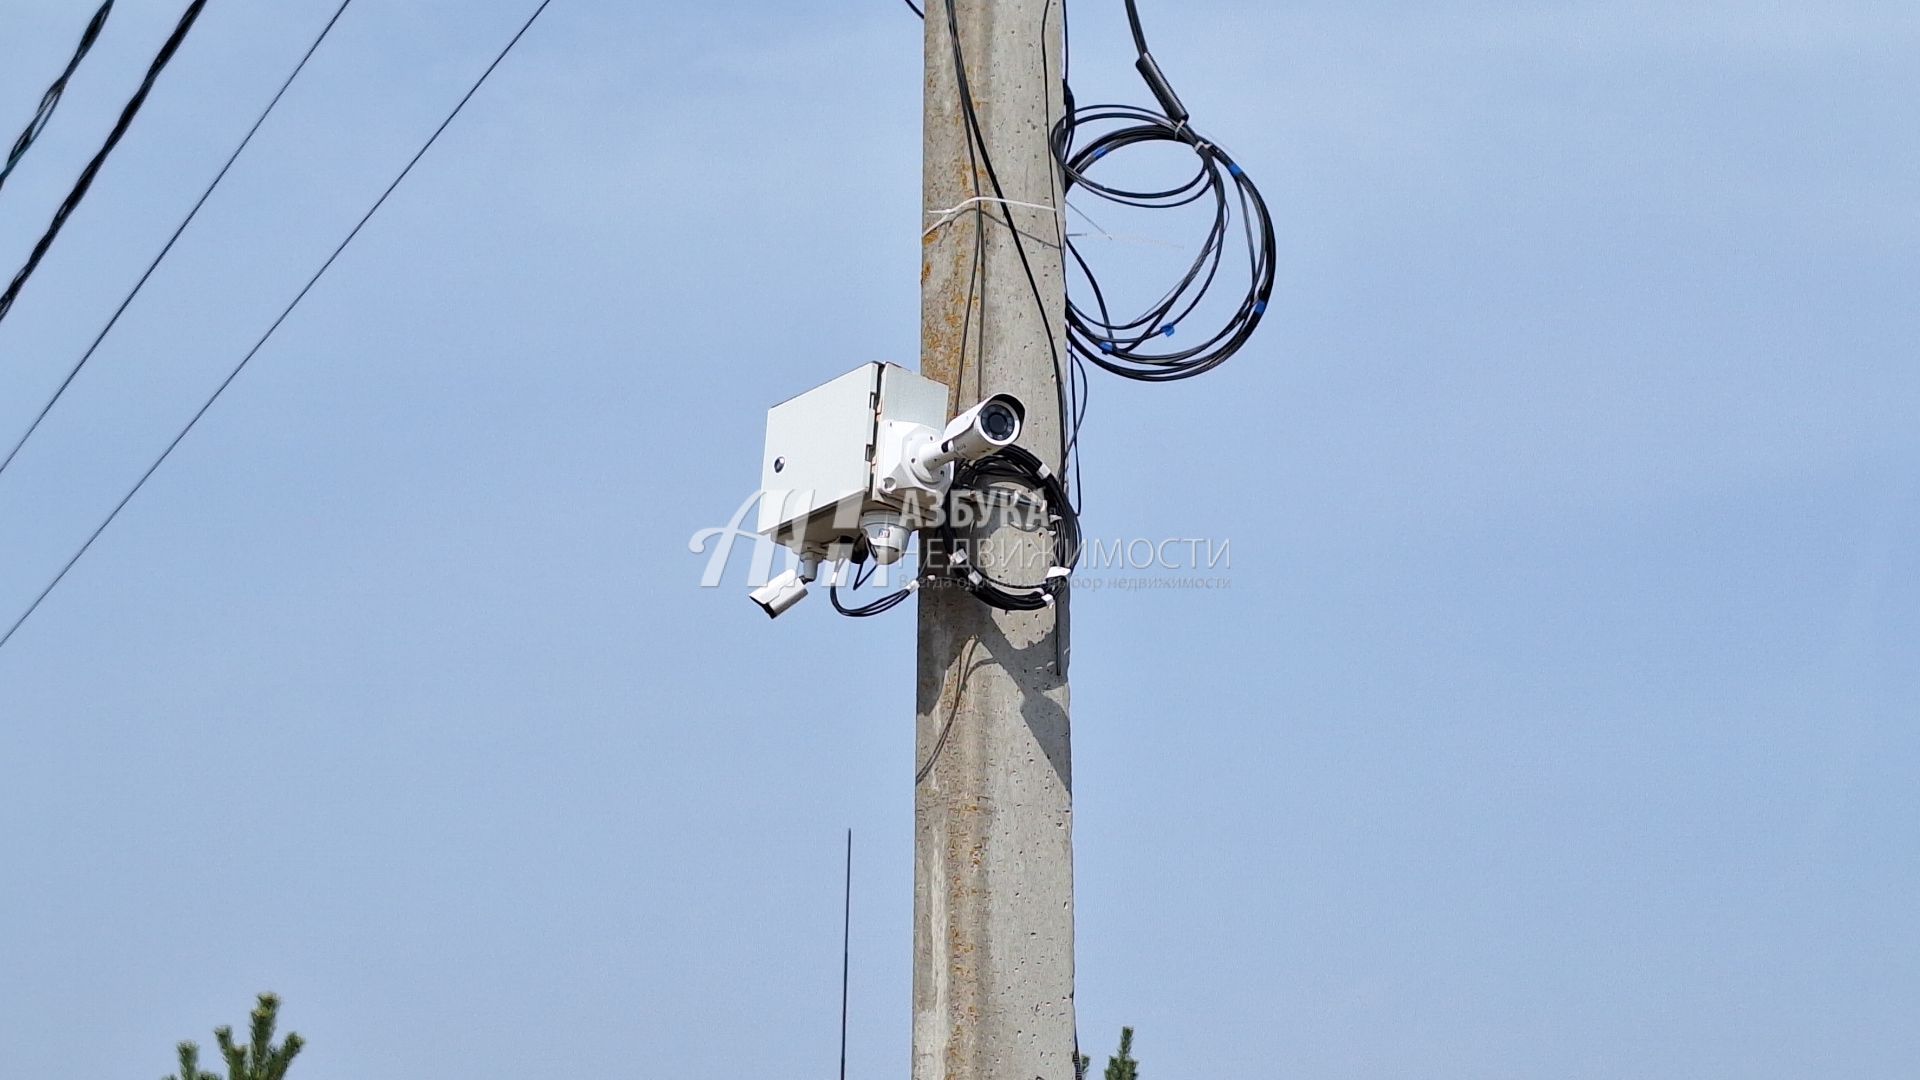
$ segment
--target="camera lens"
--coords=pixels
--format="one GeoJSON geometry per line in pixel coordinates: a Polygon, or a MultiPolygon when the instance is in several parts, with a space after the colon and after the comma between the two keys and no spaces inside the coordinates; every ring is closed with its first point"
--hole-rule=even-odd
{"type": "Polygon", "coordinates": [[[1013,410],[1004,404],[995,403],[987,406],[982,412],[979,419],[981,429],[988,437],[996,442],[1010,442],[1018,432],[1019,418],[1013,410]]]}

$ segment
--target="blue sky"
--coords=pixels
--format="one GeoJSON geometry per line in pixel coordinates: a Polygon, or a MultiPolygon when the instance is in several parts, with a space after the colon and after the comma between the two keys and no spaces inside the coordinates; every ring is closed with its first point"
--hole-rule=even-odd
{"type": "MultiPolygon", "coordinates": [[[[1156,50],[1203,126],[1261,179],[1283,240],[1275,313],[1253,347],[1216,374],[1172,388],[1097,381],[1085,440],[1088,534],[1230,541],[1231,590],[1085,594],[1074,613],[1080,1021],[1090,1048],[1135,1023],[1152,1076],[1531,1078],[1896,1076],[1920,1056],[1920,580],[1920,307],[1919,13],[1897,4],[1188,3],[1148,6],[1156,50]]],[[[17,1075],[161,1076],[175,1041],[242,1018],[254,991],[277,989],[310,1046],[305,1080],[507,1076],[555,1066],[606,1076],[827,1075],[836,1055],[840,830],[857,829],[853,1076],[899,1075],[907,1068],[912,748],[912,615],[852,623],[810,605],[772,626],[733,589],[702,590],[689,536],[726,519],[754,484],[764,408],[865,361],[917,355],[919,26],[899,4],[640,5],[562,0],[324,284],[0,659],[0,1045],[17,1075]]],[[[362,0],[0,490],[0,610],[19,610],[258,334],[526,14],[522,3],[362,0]]],[[[24,426],[331,10],[330,1],[213,5],[0,334],[0,431],[24,426]]],[[[174,2],[124,0],[51,129],[0,197],[0,254],[21,258],[179,13],[174,2]]],[[[16,0],[0,16],[0,123],[22,123],[93,4],[16,0]]],[[[1081,96],[1139,99],[1117,3],[1073,8],[1081,96]]]]}

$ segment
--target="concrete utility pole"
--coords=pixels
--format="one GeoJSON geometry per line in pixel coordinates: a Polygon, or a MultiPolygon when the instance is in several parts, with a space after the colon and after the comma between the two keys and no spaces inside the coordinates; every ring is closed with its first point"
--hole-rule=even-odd
{"type": "MultiPolygon", "coordinates": [[[[1064,606],[1036,613],[998,613],[961,589],[925,589],[920,599],[916,816],[913,1080],[1072,1080],[1075,1048],[1071,772],[1064,606]]],[[[953,217],[938,212],[996,192],[970,153],[945,0],[926,4],[925,160],[924,197],[932,229],[923,246],[923,373],[952,386],[956,410],[995,392],[1016,394],[1029,408],[1023,444],[1059,471],[1061,418],[1049,329],[1065,351],[1065,294],[1058,212],[987,201],[953,217]],[[1042,300],[1038,303],[1015,248],[1008,214],[1021,230],[1042,300]]],[[[1047,134],[1063,108],[1060,84],[1063,41],[1060,6],[1052,0],[953,0],[954,19],[983,136],[1009,202],[1062,206],[1047,134]]]]}

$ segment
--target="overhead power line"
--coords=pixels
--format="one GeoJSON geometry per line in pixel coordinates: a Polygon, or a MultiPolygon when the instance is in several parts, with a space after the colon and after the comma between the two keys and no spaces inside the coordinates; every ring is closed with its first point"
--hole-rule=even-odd
{"type": "Polygon", "coordinates": [[[76,50],[60,75],[47,89],[33,117],[12,146],[4,163],[0,168],[0,188],[4,187],[7,180],[50,121],[60,102],[69,81],[101,35],[112,9],[114,0],[106,0],[87,24],[76,50]]]}
{"type": "Polygon", "coordinates": [[[235,366],[121,500],[0,639],[0,648],[4,648],[150,479],[299,306],[405,180],[533,26],[554,0],[542,0],[518,31],[471,86],[437,128],[242,359],[235,366]]]}
{"type": "Polygon", "coordinates": [[[193,0],[185,10],[175,29],[153,61],[140,87],[126,105],[104,144],[87,166],[27,260],[0,298],[0,320],[5,320],[23,287],[36,270],[68,220],[84,198],[105,163],[133,123],[162,72],[168,65],[199,17],[207,0],[193,0]]]}
{"type": "Polygon", "coordinates": [[[90,344],[0,463],[0,476],[4,473],[96,352],[208,201],[339,21],[354,0],[343,1],[199,198],[90,344]]]}

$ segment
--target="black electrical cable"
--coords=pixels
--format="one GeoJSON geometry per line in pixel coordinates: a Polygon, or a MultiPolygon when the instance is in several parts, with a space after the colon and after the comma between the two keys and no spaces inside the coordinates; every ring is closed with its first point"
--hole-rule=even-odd
{"type": "Polygon", "coordinates": [[[1196,135],[1186,124],[1161,114],[1126,106],[1095,106],[1081,109],[1055,129],[1055,147],[1069,186],[1079,185],[1110,201],[1139,208],[1168,209],[1208,201],[1214,212],[1199,254],[1173,288],[1137,316],[1114,317],[1097,276],[1076,244],[1068,249],[1093,293],[1093,310],[1070,300],[1069,341],[1075,354],[1113,373],[1141,381],[1160,382],[1189,378],[1216,368],[1245,346],[1267,311],[1274,285],[1277,241],[1266,202],[1244,169],[1220,148],[1196,135]],[[1157,190],[1134,190],[1099,183],[1087,176],[1091,166],[1119,149],[1157,142],[1185,144],[1201,159],[1196,174],[1179,186],[1157,190]],[[1248,288],[1237,307],[1212,334],[1187,348],[1155,350],[1152,346],[1160,337],[1170,339],[1215,289],[1225,262],[1237,202],[1246,240],[1248,288]],[[1076,139],[1083,128],[1111,125],[1083,144],[1076,139]]]}
{"type": "Polygon", "coordinates": [[[1149,50],[1137,4],[1137,0],[1126,0],[1125,5],[1133,38],[1138,52],[1143,55],[1147,55],[1149,50]]]}
{"type": "MultiPolygon", "coordinates": [[[[1036,610],[1052,604],[1067,587],[1081,547],[1078,511],[1066,481],[1025,448],[1010,447],[987,459],[958,466],[936,532],[956,580],[986,604],[1006,610],[1036,610]],[[1008,481],[1041,493],[1053,533],[1053,566],[1041,582],[1029,585],[999,581],[970,559],[956,524],[958,501],[985,496],[984,487],[1008,481]]],[[[958,25],[956,0],[945,0],[946,20],[962,114],[967,132],[975,217],[971,273],[959,351],[962,364],[974,339],[975,305],[981,304],[980,319],[987,317],[978,289],[986,271],[984,233],[988,202],[997,203],[1036,304],[1044,315],[1048,306],[990,151],[974,97],[958,25]],[[994,196],[988,198],[979,180],[984,171],[994,196]]],[[[1079,430],[1085,418],[1085,375],[1079,355],[1068,352],[1066,364],[1050,319],[1044,319],[1060,397],[1062,460],[1077,461],[1079,430]]],[[[848,607],[840,597],[837,579],[828,588],[833,606],[842,616],[869,617],[891,611],[912,596],[913,588],[903,589],[861,608],[848,607]]],[[[868,565],[855,573],[850,592],[869,583],[876,568],[868,565]]],[[[1052,58],[1043,43],[1044,79],[1052,81],[1052,58]]],[[[1057,217],[1060,246],[1068,247],[1064,220],[1057,217]]],[[[1042,9],[1042,22],[1051,17],[1051,0],[1042,9]]],[[[1061,79],[1065,83],[1068,59],[1061,57],[1061,79]]],[[[924,12],[908,0],[908,7],[924,18],[924,12]]],[[[856,567],[864,563],[864,555],[856,555],[856,567]]],[[[1066,18],[1065,1],[1061,0],[1062,21],[1066,18]]],[[[1064,198],[1063,182],[1055,191],[1064,198]]],[[[984,327],[978,342],[984,348],[984,327]]]]}
{"type": "MultiPolygon", "coordinates": [[[[1090,382],[1083,357],[1069,348],[1069,359],[1067,398],[1070,409],[1068,424],[1067,452],[1063,460],[1072,481],[1073,504],[1077,512],[1082,507],[1084,495],[1079,436],[1087,416],[1090,382]]],[[[1062,50],[1060,61],[1060,80],[1064,112],[1069,115],[1074,107],[1070,82],[1071,52],[1071,22],[1067,0],[1058,0],[1060,10],[1062,50]]],[[[1056,216],[1058,247],[1064,252],[1071,252],[1071,242],[1067,229],[1065,212],[1068,207],[1064,179],[1056,177],[1060,214],[1056,216]]],[[[1054,0],[1050,0],[1042,9],[1042,48],[1043,82],[1053,81],[1052,65],[1047,46],[1050,42],[1046,25],[1054,0]]]]}
{"type": "Polygon", "coordinates": [[[19,163],[51,120],[61,101],[68,83],[101,35],[113,7],[114,0],[105,0],[87,24],[75,51],[62,72],[47,89],[34,115],[11,148],[3,165],[0,165],[0,188],[2,188],[19,163]]]}
{"type": "MultiPolygon", "coordinates": [[[[1012,447],[990,459],[960,467],[936,530],[956,578],[982,601],[1007,610],[1035,610],[1052,602],[1064,589],[1079,550],[1078,512],[1066,482],[1027,449],[1012,447]],[[1064,557],[1068,573],[1050,573],[1039,585],[1029,586],[996,581],[975,566],[970,566],[954,525],[955,498],[965,498],[973,483],[1010,479],[1045,491],[1050,517],[1057,531],[1056,564],[1064,557]]],[[[984,233],[988,202],[998,204],[1035,303],[1043,315],[1050,355],[1055,369],[1061,425],[1061,460],[1077,460],[1079,430],[1085,416],[1084,389],[1086,381],[1078,358],[1063,351],[1047,313],[1049,309],[989,146],[973,94],[954,0],[945,0],[946,21],[959,100],[968,136],[969,175],[976,204],[971,274],[960,347],[960,361],[965,361],[974,330],[975,306],[978,301],[982,321],[988,316],[978,290],[986,271],[984,233]],[[993,194],[989,199],[980,182],[983,171],[993,194]]],[[[847,609],[834,594],[834,606],[844,614],[877,614],[907,600],[910,588],[861,609],[847,609]]],[[[1056,215],[1060,247],[1066,247],[1065,223],[1056,215]]],[[[1052,59],[1043,43],[1042,59],[1050,82],[1052,59]]],[[[1042,8],[1042,22],[1051,16],[1052,0],[1042,8]]],[[[1057,185],[1053,193],[1057,204],[1065,189],[1057,185]]],[[[855,588],[866,581],[867,575],[856,577],[855,588]]],[[[979,342],[984,349],[984,327],[979,342]]]]}
{"type": "Polygon", "coordinates": [[[93,340],[0,464],[0,476],[4,473],[70,386],[83,367],[87,364],[223,181],[250,143],[354,0],[343,0],[340,5],[196,202],[93,340]]]}
{"type": "Polygon", "coordinates": [[[245,355],[127,493],[0,639],[0,649],[5,646],[158,470],[304,300],[421,161],[528,32],[554,0],[541,0],[536,9],[369,209],[245,355]]]}
{"type": "Polygon", "coordinates": [[[1109,201],[1138,208],[1165,209],[1210,202],[1214,214],[1199,254],[1186,272],[1162,298],[1134,317],[1115,318],[1092,266],[1070,240],[1068,250],[1092,294],[1091,310],[1069,299],[1068,341],[1074,355],[1123,377],[1161,383],[1192,377],[1218,367],[1245,346],[1269,308],[1277,259],[1277,240],[1266,202],[1247,173],[1225,151],[1193,130],[1188,112],[1150,52],[1135,0],[1126,0],[1129,23],[1139,55],[1136,66],[1161,107],[1159,112],[1123,105],[1076,106],[1068,89],[1068,110],[1052,133],[1053,150],[1068,191],[1077,185],[1109,201]],[[1156,142],[1188,146],[1199,158],[1196,174],[1176,187],[1140,191],[1101,183],[1087,175],[1093,166],[1117,151],[1156,142]],[[1171,339],[1220,283],[1237,202],[1246,240],[1248,291],[1215,332],[1184,349],[1152,348],[1158,338],[1171,339]],[[1093,135],[1082,143],[1083,128],[1093,135]]]}
{"type": "MultiPolygon", "coordinates": [[[[855,618],[866,618],[881,615],[893,610],[905,602],[912,595],[913,589],[902,589],[879,600],[861,607],[848,608],[839,596],[839,583],[836,579],[830,582],[829,592],[830,601],[837,612],[844,616],[855,618]]],[[[870,581],[877,569],[877,564],[865,566],[858,571],[849,591],[858,591],[870,581]]]]}
{"type": "Polygon", "coordinates": [[[914,14],[924,19],[924,10],[912,2],[914,0],[903,0],[914,14]]]}
{"type": "MultiPolygon", "coordinates": [[[[1033,269],[991,159],[973,98],[957,24],[957,13],[952,0],[945,2],[957,82],[969,135],[968,147],[974,202],[998,201],[1037,304],[1044,314],[1046,306],[1033,269]],[[995,199],[987,200],[978,179],[984,165],[995,191],[995,199]]],[[[1086,381],[1080,358],[1070,353],[1071,367],[1063,368],[1058,344],[1049,318],[1047,324],[1049,346],[1061,390],[1062,459],[1078,463],[1078,435],[1086,413],[1084,394],[1086,381]]],[[[972,210],[976,220],[973,255],[974,271],[969,287],[959,353],[963,362],[972,336],[975,306],[980,282],[985,273],[985,254],[981,232],[987,213],[984,204],[972,210]]],[[[1051,16],[1052,0],[1042,8],[1042,62],[1051,81],[1051,60],[1045,45],[1044,22],[1051,16]]],[[[1065,249],[1066,237],[1063,219],[1058,230],[1060,246],[1065,249]]],[[[924,11],[908,0],[908,6],[924,19],[924,11]]],[[[1062,19],[1065,23],[1066,6],[1061,0],[1062,19]]],[[[1062,58],[1063,78],[1067,59],[1062,58]]],[[[1071,471],[1078,476],[1077,464],[1071,471]]]]}
{"type": "MultiPolygon", "coordinates": [[[[1076,462],[1086,409],[1085,362],[1138,381],[1159,382],[1189,378],[1216,368],[1244,348],[1268,310],[1275,281],[1277,239],[1266,201],[1244,169],[1227,152],[1192,130],[1189,113],[1152,54],[1136,0],[1124,3],[1137,54],[1136,67],[1161,108],[1159,112],[1122,105],[1077,106],[1069,76],[1070,48],[1062,58],[1060,76],[1066,109],[1048,138],[1059,170],[1060,202],[1076,184],[1110,201],[1139,208],[1169,209],[1198,203],[1211,206],[1214,216],[1197,258],[1170,290],[1138,316],[1116,320],[1095,272],[1060,223],[1061,242],[1091,289],[1091,312],[1068,297],[1068,368],[1049,323],[1048,338],[1061,396],[1063,461],[1076,462]],[[1090,178],[1092,166],[1116,151],[1154,143],[1175,143],[1192,150],[1199,160],[1194,176],[1165,189],[1134,190],[1090,178]],[[1194,345],[1155,351],[1155,339],[1172,338],[1221,283],[1237,205],[1246,244],[1247,293],[1218,329],[1194,345]]],[[[1010,610],[1032,610],[1048,605],[1069,581],[1080,552],[1079,508],[1068,483],[1027,450],[1016,448],[961,470],[950,494],[947,518],[936,530],[956,576],[985,603],[1010,610]],[[1039,585],[1016,585],[994,580],[981,566],[970,564],[952,520],[952,502],[984,483],[1013,480],[1043,492],[1055,531],[1055,566],[1039,585]]],[[[975,201],[998,203],[1036,302],[1043,312],[1048,308],[988,148],[969,81],[954,0],[944,0],[961,108],[967,126],[975,201]],[[987,199],[978,180],[983,169],[994,195],[987,199]]],[[[968,298],[960,352],[965,359],[984,254],[976,225],[973,281],[968,298]]],[[[988,212],[983,205],[974,212],[982,224],[988,212]]],[[[1061,0],[1064,38],[1067,1],[1061,0]]]]}
{"type": "Polygon", "coordinates": [[[140,87],[126,105],[104,144],[85,168],[43,235],[0,299],[0,320],[4,320],[27,281],[36,270],[68,220],[84,198],[104,164],[131,126],[161,74],[176,54],[204,8],[206,0],[192,0],[152,63],[140,87]]]}
{"type": "Polygon", "coordinates": [[[969,147],[976,198],[985,199],[978,185],[979,172],[984,169],[993,193],[993,201],[999,205],[1034,300],[1043,315],[1050,355],[1056,374],[1061,420],[1060,449],[1063,460],[1070,459],[1077,434],[1075,404],[1069,397],[1073,377],[1063,359],[1062,350],[1050,318],[1044,316],[1049,309],[998,172],[993,160],[973,95],[959,29],[956,0],[944,0],[957,87],[963,115],[969,134],[969,147]]]}
{"type": "Polygon", "coordinates": [[[1070,586],[1071,575],[1078,564],[1082,548],[1080,522],[1063,479],[1029,450],[1012,445],[985,459],[959,465],[935,533],[948,560],[949,573],[974,596],[990,606],[1007,611],[1036,611],[1053,605],[1070,586]],[[1050,566],[1038,582],[1020,583],[998,579],[991,574],[991,561],[977,557],[971,537],[962,530],[971,523],[995,520],[996,497],[987,489],[1010,484],[1039,496],[1046,515],[1040,529],[1052,534],[1050,566]]]}

